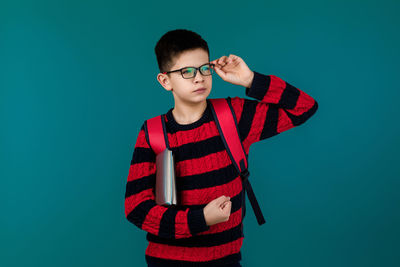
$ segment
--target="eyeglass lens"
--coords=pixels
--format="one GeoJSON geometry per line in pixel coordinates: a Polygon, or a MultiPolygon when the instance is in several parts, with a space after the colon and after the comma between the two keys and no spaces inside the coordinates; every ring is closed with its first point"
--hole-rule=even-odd
{"type": "MultiPolygon", "coordinates": [[[[193,67],[190,67],[182,69],[182,76],[185,78],[191,78],[195,76],[197,69],[193,67]]],[[[210,75],[213,73],[213,69],[212,69],[210,64],[206,64],[200,67],[200,73],[203,75],[210,75]]]]}

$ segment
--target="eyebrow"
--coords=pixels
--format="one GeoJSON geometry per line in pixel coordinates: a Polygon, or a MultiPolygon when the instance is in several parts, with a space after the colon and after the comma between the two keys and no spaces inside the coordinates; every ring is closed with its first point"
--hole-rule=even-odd
{"type": "MultiPolygon", "coordinates": [[[[178,69],[180,69],[190,67],[196,67],[194,66],[185,66],[183,67],[178,69]]],[[[205,64],[209,64],[211,62],[207,62],[202,64],[198,67],[205,65],[205,64]]]]}

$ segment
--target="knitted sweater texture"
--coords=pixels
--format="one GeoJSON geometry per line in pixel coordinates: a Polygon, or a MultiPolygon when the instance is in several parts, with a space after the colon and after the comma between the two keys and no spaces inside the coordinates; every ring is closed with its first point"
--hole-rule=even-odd
{"type": "MultiPolygon", "coordinates": [[[[162,266],[221,266],[242,260],[241,249],[244,237],[243,231],[243,190],[241,178],[237,172],[225,148],[212,114],[210,102],[207,98],[207,107],[200,119],[190,124],[183,125],[176,122],[172,114],[172,107],[165,115],[167,135],[170,147],[174,154],[177,194],[179,205],[167,207],[156,204],[154,192],[156,176],[156,156],[150,147],[144,131],[144,122],[139,132],[134,149],[127,179],[125,198],[125,215],[128,221],[147,232],[146,238],[148,243],[145,253],[146,262],[162,266]],[[228,221],[208,226],[204,217],[203,209],[210,201],[223,195],[230,196],[232,204],[230,217],[228,221]]],[[[265,75],[254,71],[254,78],[250,87],[246,89],[246,95],[254,99],[235,97],[225,98],[231,102],[238,124],[239,134],[247,155],[252,144],[271,137],[302,124],[310,118],[318,109],[318,103],[309,95],[274,75],[265,75]]],[[[253,181],[250,174],[249,180],[253,181]]]]}

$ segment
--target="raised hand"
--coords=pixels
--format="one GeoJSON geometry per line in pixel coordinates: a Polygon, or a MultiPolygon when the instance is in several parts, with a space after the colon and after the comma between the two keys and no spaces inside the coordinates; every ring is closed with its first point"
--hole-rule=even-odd
{"type": "Polygon", "coordinates": [[[216,65],[214,69],[217,74],[225,81],[233,84],[240,85],[246,87],[250,87],[253,79],[254,75],[253,71],[251,71],[243,59],[236,55],[230,54],[229,57],[223,56],[210,62],[216,65]]]}

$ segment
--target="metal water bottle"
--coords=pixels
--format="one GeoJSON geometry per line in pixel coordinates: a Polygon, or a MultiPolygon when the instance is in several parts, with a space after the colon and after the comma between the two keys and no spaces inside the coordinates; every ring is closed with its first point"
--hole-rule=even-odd
{"type": "Polygon", "coordinates": [[[175,178],[174,157],[172,151],[167,148],[162,152],[156,156],[156,190],[155,194],[156,202],[159,205],[169,206],[170,205],[177,205],[177,195],[175,178]]]}

